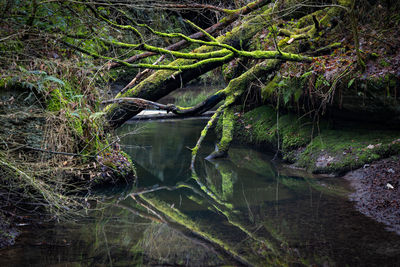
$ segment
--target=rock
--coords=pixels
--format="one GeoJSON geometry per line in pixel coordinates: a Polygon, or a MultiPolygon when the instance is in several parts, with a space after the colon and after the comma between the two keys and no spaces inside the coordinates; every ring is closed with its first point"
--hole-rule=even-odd
{"type": "Polygon", "coordinates": [[[387,183],[386,186],[388,189],[394,189],[394,187],[389,183],[387,183]]]}

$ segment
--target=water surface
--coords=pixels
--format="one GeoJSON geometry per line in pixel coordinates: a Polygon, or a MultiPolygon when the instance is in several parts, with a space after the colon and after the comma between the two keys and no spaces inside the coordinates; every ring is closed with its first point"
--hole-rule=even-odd
{"type": "Polygon", "coordinates": [[[261,266],[291,265],[342,266],[396,266],[400,261],[400,237],[394,233],[386,231],[383,225],[373,221],[357,212],[347,197],[350,189],[343,179],[289,176],[280,174],[280,164],[271,161],[271,155],[244,146],[233,146],[229,153],[229,158],[210,162],[202,159],[214,149],[216,137],[211,135],[204,140],[196,165],[197,177],[193,177],[189,170],[191,149],[196,141],[206,120],[185,120],[181,121],[147,122],[124,125],[120,132],[125,151],[132,156],[136,163],[139,180],[137,185],[97,193],[103,195],[103,201],[97,205],[98,211],[94,211],[78,223],[62,223],[52,227],[27,227],[16,246],[0,251],[0,266],[80,266],[184,265],[193,266],[250,265],[261,266]]]}

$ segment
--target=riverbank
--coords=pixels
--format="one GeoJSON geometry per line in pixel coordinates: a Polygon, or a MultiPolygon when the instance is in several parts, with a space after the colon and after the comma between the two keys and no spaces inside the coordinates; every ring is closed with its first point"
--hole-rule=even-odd
{"type": "Polygon", "coordinates": [[[349,172],[343,177],[350,182],[355,191],[354,193],[350,195],[350,199],[355,202],[356,209],[367,216],[385,224],[388,230],[393,231],[400,235],[400,156],[393,156],[393,157],[377,161],[366,165],[362,168],[349,172]]]}
{"type": "Polygon", "coordinates": [[[88,207],[88,203],[93,197],[88,192],[98,186],[132,183],[137,178],[133,164],[127,155],[121,150],[111,134],[107,135],[101,135],[99,127],[93,135],[98,139],[90,139],[84,135],[93,133],[87,132],[89,121],[82,117],[70,116],[66,110],[48,111],[49,103],[34,91],[17,84],[3,84],[0,88],[0,151],[0,248],[14,244],[19,232],[18,225],[22,225],[48,221],[62,220],[66,218],[76,218],[88,207]]]}
{"type": "MultiPolygon", "coordinates": [[[[234,141],[250,145],[255,145],[260,149],[266,151],[275,151],[289,164],[291,168],[304,170],[310,173],[339,177],[343,177],[349,180],[355,191],[350,197],[358,211],[383,223],[390,229],[399,233],[400,221],[400,212],[398,212],[400,203],[399,179],[400,175],[400,136],[398,131],[387,129],[378,124],[364,124],[353,122],[333,122],[322,119],[316,122],[304,116],[300,119],[295,115],[288,113],[277,114],[274,108],[262,106],[245,113],[235,112],[235,127],[234,141]]],[[[221,132],[221,122],[215,130],[221,132]]]]}

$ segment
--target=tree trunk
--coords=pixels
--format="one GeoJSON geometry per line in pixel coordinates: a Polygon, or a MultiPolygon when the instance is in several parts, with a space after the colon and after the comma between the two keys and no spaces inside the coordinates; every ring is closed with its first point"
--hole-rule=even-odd
{"type": "MultiPolygon", "coordinates": [[[[231,57],[227,57],[226,60],[205,63],[198,67],[193,69],[177,71],[165,70],[157,71],[133,88],[122,94],[117,95],[117,98],[122,97],[130,97],[146,99],[152,101],[156,101],[192,80],[209,71],[218,67],[232,59],[231,57]]],[[[268,17],[271,9],[265,11],[246,21],[239,26],[235,28],[230,32],[217,38],[219,42],[227,44],[239,49],[246,45],[251,38],[259,31],[270,23],[268,17]]],[[[130,105],[125,103],[114,103],[104,108],[107,114],[107,118],[111,127],[116,128],[120,126],[126,121],[140,112],[142,108],[134,108],[130,105]]],[[[193,64],[195,60],[179,59],[170,64],[177,66],[187,64],[193,64]]],[[[216,48],[203,46],[193,52],[201,53],[213,51],[216,48]]]]}

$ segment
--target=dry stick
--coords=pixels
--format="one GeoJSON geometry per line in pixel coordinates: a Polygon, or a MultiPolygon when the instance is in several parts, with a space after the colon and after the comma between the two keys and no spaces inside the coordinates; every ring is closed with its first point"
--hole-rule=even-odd
{"type": "Polygon", "coordinates": [[[40,193],[43,197],[49,204],[58,208],[62,208],[60,206],[59,200],[60,201],[66,198],[58,193],[54,193],[47,189],[48,185],[35,179],[34,177],[30,176],[26,173],[13,165],[9,163],[4,161],[0,158],[0,165],[2,165],[10,169],[11,169],[21,177],[23,177],[26,182],[40,193]]]}
{"type": "MultiPolygon", "coordinates": [[[[210,34],[214,33],[217,31],[221,30],[229,25],[242,15],[245,15],[258,8],[268,3],[270,0],[259,0],[249,4],[242,8],[237,10],[236,12],[217,23],[204,30],[210,34]]],[[[125,60],[125,62],[130,63],[152,56],[157,54],[154,52],[146,52],[141,54],[133,56],[125,60]]],[[[168,50],[174,51],[182,48],[189,43],[185,40],[180,41],[165,48],[168,50]]],[[[197,39],[205,37],[205,34],[201,31],[198,32],[188,36],[193,39],[197,39]]],[[[121,64],[117,62],[111,62],[108,67],[110,69],[121,66],[121,64]]]]}
{"type": "Polygon", "coordinates": [[[166,220],[151,207],[149,206],[152,204],[147,203],[143,203],[144,201],[140,196],[139,194],[137,199],[135,195],[130,194],[129,196],[137,202],[135,203],[137,203],[143,207],[149,212],[153,214],[160,219],[160,220],[165,222],[166,220]]]}
{"type": "Polygon", "coordinates": [[[131,193],[129,196],[135,196],[140,195],[157,191],[166,189],[164,190],[172,191],[180,188],[180,186],[160,186],[151,189],[147,189],[140,191],[131,193]]]}
{"type": "Polygon", "coordinates": [[[162,218],[154,216],[151,215],[142,211],[134,209],[123,204],[119,203],[117,204],[113,204],[113,206],[125,209],[134,214],[143,218],[147,219],[161,223],[166,223],[166,221],[162,218]]]}
{"type": "Polygon", "coordinates": [[[103,101],[102,104],[118,103],[129,102],[127,103],[133,104],[141,108],[151,107],[155,107],[158,109],[169,111],[173,111],[174,105],[166,105],[151,101],[140,98],[135,98],[124,97],[120,98],[117,98],[109,100],[103,101]]]}
{"type": "Polygon", "coordinates": [[[235,10],[226,9],[219,7],[211,5],[205,4],[164,4],[162,5],[155,5],[155,7],[160,7],[170,9],[206,9],[218,11],[223,13],[230,14],[235,12],[235,10]]]}
{"type": "MultiPolygon", "coordinates": [[[[151,71],[151,69],[146,69],[143,71],[138,73],[132,81],[123,88],[120,92],[120,94],[122,94],[124,93],[135,85],[143,76],[151,71]]],[[[156,65],[165,59],[165,57],[167,56],[163,55],[157,59],[153,64],[154,65],[156,65]]]]}
{"type": "Polygon", "coordinates": [[[27,148],[31,150],[47,153],[53,154],[57,154],[69,156],[87,157],[93,158],[94,156],[80,154],[74,153],[62,152],[58,151],[44,150],[46,149],[37,148],[26,145],[19,144],[17,143],[13,143],[16,144],[21,145],[21,147],[15,149],[15,150],[25,148],[27,148]]]}

